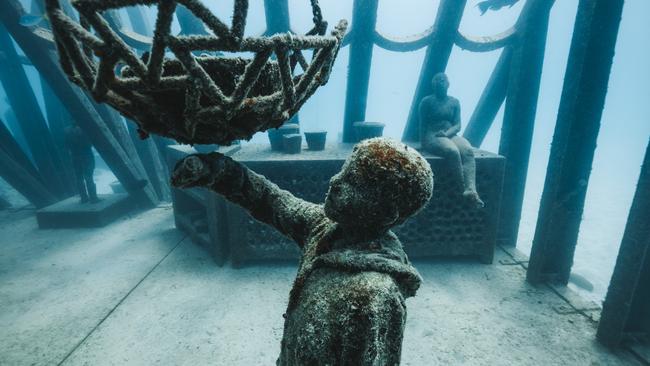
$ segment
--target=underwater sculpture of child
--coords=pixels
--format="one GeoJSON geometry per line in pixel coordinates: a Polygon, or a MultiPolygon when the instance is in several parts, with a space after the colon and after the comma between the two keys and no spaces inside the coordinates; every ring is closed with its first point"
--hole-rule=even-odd
{"type": "Polygon", "coordinates": [[[177,187],[205,186],[246,209],[253,217],[272,226],[298,243],[302,251],[299,269],[291,291],[285,317],[284,331],[278,365],[396,365],[400,363],[402,340],[406,317],[405,298],[414,296],[422,279],[406,257],[399,240],[390,228],[401,223],[419,211],[430,199],[433,188],[433,175],[429,165],[417,151],[391,139],[375,138],[358,143],[340,172],[332,178],[324,205],[314,204],[298,198],[231,159],[217,153],[191,155],[178,162],[172,175],[172,184],[177,187]]]}

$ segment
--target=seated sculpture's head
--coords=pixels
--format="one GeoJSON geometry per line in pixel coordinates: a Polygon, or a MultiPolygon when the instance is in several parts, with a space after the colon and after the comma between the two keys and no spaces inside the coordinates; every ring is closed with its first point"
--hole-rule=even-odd
{"type": "Polygon", "coordinates": [[[343,226],[373,231],[382,231],[401,223],[419,211],[430,199],[433,189],[433,174],[428,163],[416,150],[394,140],[386,138],[373,138],[361,142],[355,146],[353,152],[344,165],[341,171],[331,179],[325,203],[325,211],[328,217],[343,226]]]}
{"type": "Polygon", "coordinates": [[[432,85],[434,94],[440,96],[446,96],[449,87],[449,83],[447,75],[444,73],[438,73],[433,76],[432,81],[432,85]]]}

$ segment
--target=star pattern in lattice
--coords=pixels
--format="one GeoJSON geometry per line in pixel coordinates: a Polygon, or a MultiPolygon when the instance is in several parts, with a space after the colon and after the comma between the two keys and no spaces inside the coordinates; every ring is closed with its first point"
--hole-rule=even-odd
{"type": "Polygon", "coordinates": [[[143,137],[152,133],[172,138],[183,143],[214,143],[226,145],[238,139],[250,139],[254,133],[279,126],[297,112],[318,87],[326,84],[348,23],[343,19],[329,35],[297,35],[288,33],[257,37],[244,37],[248,6],[248,0],[235,0],[231,26],[226,25],[198,0],[77,0],[72,3],[81,16],[78,23],[62,12],[57,0],[46,0],[47,10],[63,70],[74,83],[89,91],[96,100],[107,103],[138,124],[143,137]],[[125,43],[104,18],[102,12],[133,5],[157,5],[158,12],[150,50],[141,55],[125,43]],[[171,35],[174,11],[178,5],[185,7],[213,33],[208,35],[171,35]],[[253,53],[252,59],[235,55],[236,51],[253,53]],[[302,53],[306,50],[314,50],[310,61],[302,53]],[[293,75],[297,65],[303,70],[301,74],[293,75]]]}

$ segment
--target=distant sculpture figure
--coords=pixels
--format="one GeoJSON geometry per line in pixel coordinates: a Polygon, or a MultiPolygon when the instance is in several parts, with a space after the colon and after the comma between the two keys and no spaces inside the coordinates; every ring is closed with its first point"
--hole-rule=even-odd
{"type": "Polygon", "coordinates": [[[460,105],[457,99],[448,95],[449,82],[447,76],[443,73],[437,73],[432,80],[434,94],[424,97],[419,106],[420,118],[420,135],[422,148],[434,154],[441,156],[449,163],[454,179],[463,190],[463,196],[469,200],[478,208],[485,206],[477,193],[475,180],[476,172],[476,167],[473,149],[470,143],[462,137],[457,135],[461,128],[460,121],[460,105]]]}
{"type": "Polygon", "coordinates": [[[100,201],[96,192],[96,186],[93,177],[95,166],[95,161],[91,144],[78,125],[74,124],[65,128],[65,136],[66,144],[70,152],[75,178],[81,201],[83,203],[89,202],[96,203],[100,201]]]}
{"type": "Polygon", "coordinates": [[[390,228],[401,223],[419,211],[430,198],[433,188],[433,175],[428,164],[417,151],[393,140],[382,138],[372,138],[359,143],[338,174],[332,177],[324,206],[302,200],[229,158],[217,153],[192,155],[178,162],[172,175],[172,184],[178,187],[205,186],[246,209],[256,219],[271,225],[298,244],[302,251],[300,266],[289,299],[280,354],[277,364],[282,366],[309,365],[399,365],[403,333],[406,317],[405,298],[414,296],[422,280],[406,256],[399,240],[390,228]]]}

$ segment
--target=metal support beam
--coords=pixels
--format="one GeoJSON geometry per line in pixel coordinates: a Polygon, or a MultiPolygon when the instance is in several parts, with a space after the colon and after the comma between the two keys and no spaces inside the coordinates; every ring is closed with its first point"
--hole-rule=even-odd
{"type": "Polygon", "coordinates": [[[6,153],[29,174],[35,179],[43,184],[44,180],[27,155],[22,149],[15,138],[11,133],[1,119],[0,121],[0,149],[3,149],[6,153]]]}
{"type": "Polygon", "coordinates": [[[506,97],[507,91],[512,52],[511,47],[506,47],[502,52],[498,61],[484,90],[474,111],[465,129],[463,136],[475,147],[480,147],[493,123],[494,120],[506,97]]]}
{"type": "Polygon", "coordinates": [[[144,176],[145,170],[134,145],[134,142],[131,138],[127,129],[126,123],[121,115],[111,107],[106,104],[100,104],[94,103],[95,108],[104,121],[116,140],[133,163],[137,170],[144,176]]]}
{"type": "Polygon", "coordinates": [[[458,28],[466,5],[467,0],[441,0],[434,25],[431,43],[427,48],[418,82],[411,106],[407,122],[404,130],[402,140],[412,142],[419,141],[419,104],[424,97],[432,93],[432,88],[431,81],[434,75],[445,70],[458,32],[458,28]]]}
{"type": "Polygon", "coordinates": [[[512,246],[516,244],[523,201],[537,106],[547,36],[549,17],[554,0],[528,0],[522,9],[521,24],[518,43],[513,48],[512,63],[509,78],[504,118],[499,149],[499,154],[506,157],[506,164],[498,233],[498,242],[503,245],[512,246]]]}
{"type": "Polygon", "coordinates": [[[45,119],[41,111],[32,87],[21,63],[11,37],[5,28],[0,24],[0,47],[3,51],[4,57],[1,61],[0,74],[0,81],[3,85],[12,108],[16,116],[35,163],[40,173],[48,183],[48,188],[53,195],[60,198],[65,198],[66,184],[61,178],[62,163],[53,141],[45,119]]]}
{"type": "MultiPolygon", "coordinates": [[[[75,181],[74,171],[65,138],[65,129],[71,122],[72,118],[65,108],[58,99],[43,77],[39,76],[41,83],[41,90],[45,106],[45,111],[48,124],[54,145],[61,160],[61,170],[59,173],[64,184],[65,191],[64,192],[66,198],[77,193],[77,185],[75,181]]],[[[32,0],[31,5],[31,14],[44,14],[45,8],[43,0],[32,0]]],[[[30,59],[29,64],[33,66],[30,59]]]]}
{"type": "Polygon", "coordinates": [[[208,34],[202,21],[192,14],[188,9],[181,5],[176,7],[175,13],[181,29],[180,35],[203,35],[208,34]]]}
{"type": "MultiPolygon", "coordinates": [[[[105,104],[99,104],[93,101],[92,104],[106,126],[112,134],[114,139],[122,149],[137,172],[138,176],[142,177],[143,180],[147,180],[148,177],[147,172],[141,160],[133,141],[129,135],[125,122],[120,114],[111,107],[105,104]]],[[[150,184],[153,182],[148,182],[151,183],[144,188],[148,195],[152,198],[158,198],[155,192],[155,188],[150,184]]]]}
{"type": "MultiPolygon", "coordinates": [[[[264,5],[266,24],[266,28],[265,35],[271,35],[281,33],[291,32],[288,0],[265,0],[264,5]]],[[[287,123],[292,123],[299,124],[299,113],[295,113],[287,123]]]]}
{"type": "Polygon", "coordinates": [[[346,92],[343,132],[343,142],[347,143],[355,141],[353,126],[353,122],[364,121],[366,112],[368,89],[374,43],[374,36],[377,16],[378,0],[355,0],[353,4],[352,27],[351,33],[354,35],[350,45],[350,51],[346,92]]]}
{"type": "Polygon", "coordinates": [[[59,67],[58,58],[53,52],[50,41],[36,34],[26,27],[21,26],[17,21],[24,15],[24,11],[18,0],[2,0],[0,4],[0,20],[5,26],[48,83],[70,113],[77,121],[82,129],[90,139],[96,149],[128,192],[136,198],[143,198],[145,203],[153,205],[157,200],[151,187],[142,188],[146,181],[113,136],[87,96],[78,88],[70,83],[59,67]]]}
{"type": "Polygon", "coordinates": [[[19,164],[8,155],[4,150],[0,149],[0,176],[37,208],[48,206],[56,202],[57,198],[51,194],[43,184],[32,176],[19,164]]]}
{"type": "Polygon", "coordinates": [[[527,277],[530,282],[536,283],[548,280],[564,284],[568,282],[573,260],[600,125],[623,6],[623,0],[581,0],[579,4],[560,105],[550,154],[548,167],[530,259],[527,277]]]}
{"type": "Polygon", "coordinates": [[[157,195],[159,200],[164,201],[171,201],[171,190],[169,184],[169,176],[168,171],[162,163],[160,154],[154,140],[150,137],[144,140],[140,139],[139,135],[136,128],[137,124],[132,121],[127,121],[128,131],[134,146],[141,161],[151,184],[157,195]]]}
{"type": "Polygon", "coordinates": [[[162,136],[156,135],[152,135],[154,136],[150,136],[153,140],[155,145],[156,145],[161,162],[163,168],[165,172],[170,172],[173,167],[169,167],[168,164],[169,159],[167,157],[167,147],[173,145],[177,144],[177,142],[171,139],[162,136]]]}
{"type": "Polygon", "coordinates": [[[0,176],[32,204],[38,208],[46,206],[54,203],[58,200],[54,195],[50,193],[35,169],[12,137],[2,121],[0,121],[0,176]]]}
{"type": "Polygon", "coordinates": [[[65,196],[68,197],[77,194],[73,167],[72,163],[65,140],[65,128],[71,124],[72,118],[58,98],[47,83],[45,79],[41,77],[41,87],[44,100],[47,119],[55,149],[56,149],[61,160],[61,168],[59,174],[65,185],[65,196]]]}
{"type": "Polygon", "coordinates": [[[0,192],[0,210],[3,210],[11,207],[11,203],[4,197],[2,192],[0,192]]]}
{"type": "Polygon", "coordinates": [[[271,35],[279,33],[290,32],[290,24],[288,0],[265,0],[264,5],[266,24],[266,35],[271,35]]]}
{"type": "MultiPolygon", "coordinates": [[[[7,126],[13,137],[24,152],[31,160],[31,152],[23,134],[16,116],[12,109],[8,108],[5,112],[3,116],[0,116],[0,118],[3,118],[7,126]]],[[[7,98],[6,103],[9,107],[10,105],[7,98]]]]}
{"type": "Polygon", "coordinates": [[[142,35],[148,36],[152,35],[152,28],[148,20],[143,13],[141,7],[137,6],[133,6],[131,7],[127,7],[126,10],[132,29],[136,32],[142,35]]]}
{"type": "Polygon", "coordinates": [[[649,142],[637,187],[620,248],[615,268],[604,303],[597,335],[598,340],[604,344],[612,347],[617,346],[630,334],[650,336],[650,219],[650,155],[650,140],[649,142]]]}

